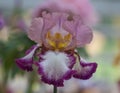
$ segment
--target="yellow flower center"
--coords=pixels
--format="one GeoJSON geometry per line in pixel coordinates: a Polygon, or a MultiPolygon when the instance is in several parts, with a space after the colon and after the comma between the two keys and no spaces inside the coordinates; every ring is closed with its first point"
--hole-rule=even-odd
{"type": "Polygon", "coordinates": [[[58,32],[53,35],[50,35],[52,34],[48,31],[46,35],[47,40],[49,45],[55,50],[60,50],[65,48],[69,45],[72,38],[72,36],[69,32],[67,35],[63,36],[59,33],[58,32]]]}

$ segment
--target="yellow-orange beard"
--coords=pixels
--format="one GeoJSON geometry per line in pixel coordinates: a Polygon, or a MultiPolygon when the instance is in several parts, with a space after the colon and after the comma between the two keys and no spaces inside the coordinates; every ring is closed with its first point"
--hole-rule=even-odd
{"type": "Polygon", "coordinates": [[[51,35],[51,34],[48,30],[48,33],[46,35],[46,40],[47,40],[49,45],[55,50],[60,50],[65,48],[69,45],[72,38],[72,36],[69,32],[67,35],[63,36],[59,33],[58,32],[53,35],[51,35]]]}

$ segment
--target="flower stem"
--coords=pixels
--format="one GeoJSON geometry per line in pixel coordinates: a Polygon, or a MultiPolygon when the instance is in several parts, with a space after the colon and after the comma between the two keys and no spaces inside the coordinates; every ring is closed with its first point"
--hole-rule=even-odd
{"type": "Polygon", "coordinates": [[[58,87],[54,86],[53,93],[57,93],[57,88],[58,87]]]}

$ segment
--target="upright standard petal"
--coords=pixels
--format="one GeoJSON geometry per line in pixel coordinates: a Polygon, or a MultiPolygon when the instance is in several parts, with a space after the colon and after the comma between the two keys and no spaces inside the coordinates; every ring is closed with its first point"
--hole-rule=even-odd
{"type": "Polygon", "coordinates": [[[24,57],[16,59],[16,63],[20,68],[24,70],[31,71],[33,70],[32,66],[33,62],[33,57],[35,52],[38,48],[40,46],[37,45],[35,46],[34,47],[31,51],[29,50],[28,54],[24,57]]]}
{"type": "Polygon", "coordinates": [[[77,47],[81,47],[85,46],[85,45],[90,43],[92,41],[93,35],[91,28],[83,24],[79,23],[77,28],[76,39],[77,47]]]}
{"type": "Polygon", "coordinates": [[[32,20],[32,23],[28,32],[28,37],[32,40],[39,44],[41,44],[45,43],[45,39],[46,41],[45,36],[46,34],[50,29],[51,28],[55,25],[55,21],[53,17],[55,17],[51,15],[53,14],[47,13],[45,10],[44,12],[43,10],[42,15],[41,17],[35,18],[32,20]]]}
{"type": "Polygon", "coordinates": [[[71,20],[66,20],[66,22],[64,22],[64,27],[63,25],[64,29],[65,29],[69,32],[72,33],[73,37],[72,44],[71,42],[72,45],[71,46],[75,45],[77,47],[82,47],[91,42],[93,36],[91,28],[84,24],[82,20],[79,16],[73,16],[71,20]]]}
{"type": "Polygon", "coordinates": [[[63,86],[64,79],[65,80],[70,79],[73,74],[74,73],[76,72],[72,70],[67,66],[69,65],[68,62],[70,61],[69,58],[66,54],[61,52],[62,53],[58,52],[48,51],[43,57],[44,60],[39,63],[39,67],[38,71],[40,75],[41,73],[41,80],[45,82],[45,83],[52,84],[56,86],[60,86],[59,87],[63,86]]]}
{"type": "Polygon", "coordinates": [[[42,40],[41,38],[41,34],[43,30],[43,19],[41,18],[35,18],[34,20],[33,18],[30,28],[27,33],[28,33],[28,37],[32,40],[39,44],[41,44],[42,40]]]}
{"type": "Polygon", "coordinates": [[[75,71],[76,69],[76,73],[72,76],[76,78],[85,80],[90,78],[91,76],[92,78],[93,73],[95,73],[97,67],[97,63],[90,63],[83,61],[85,60],[80,60],[80,63],[75,65],[74,68],[75,71]]]}

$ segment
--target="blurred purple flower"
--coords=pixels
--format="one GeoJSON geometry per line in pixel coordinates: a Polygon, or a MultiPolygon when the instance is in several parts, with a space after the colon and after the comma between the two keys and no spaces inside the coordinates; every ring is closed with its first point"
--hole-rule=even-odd
{"type": "Polygon", "coordinates": [[[52,2],[47,2],[46,6],[39,8],[33,17],[33,19],[30,27],[28,33],[28,37],[32,40],[39,44],[31,48],[26,52],[29,54],[22,58],[16,60],[17,63],[19,67],[23,69],[23,70],[32,71],[32,66],[33,64],[37,65],[38,69],[38,72],[41,76],[41,80],[46,83],[61,87],[62,85],[63,87],[64,80],[68,80],[72,77],[85,80],[90,78],[96,70],[97,66],[97,64],[92,62],[92,63],[84,61],[78,54],[75,49],[75,48],[82,47],[91,42],[93,35],[90,27],[87,26],[84,22],[80,15],[76,14],[73,10],[74,8],[67,6],[64,11],[62,5],[57,5],[57,3],[53,2],[50,0],[52,2]],[[36,62],[33,60],[36,55],[35,56],[36,52],[39,60],[36,62]]]}
{"type": "Polygon", "coordinates": [[[0,16],[0,30],[5,26],[5,22],[2,16],[0,16]]]}
{"type": "Polygon", "coordinates": [[[24,20],[23,19],[19,19],[18,21],[17,19],[16,27],[20,29],[20,30],[27,31],[27,26],[24,20]]]}

